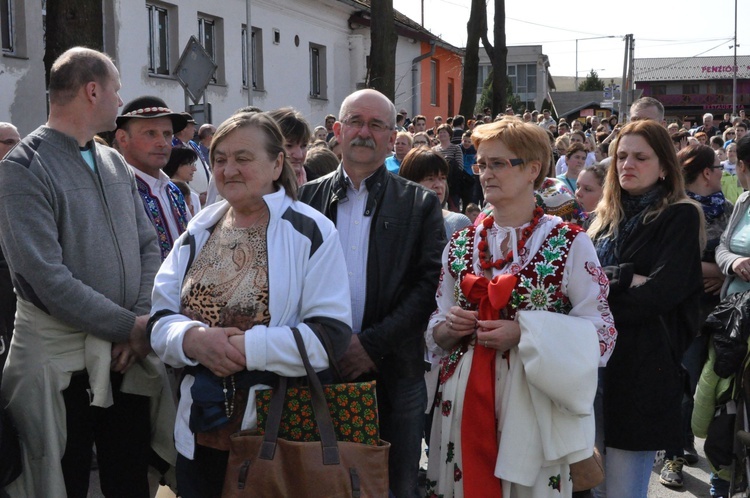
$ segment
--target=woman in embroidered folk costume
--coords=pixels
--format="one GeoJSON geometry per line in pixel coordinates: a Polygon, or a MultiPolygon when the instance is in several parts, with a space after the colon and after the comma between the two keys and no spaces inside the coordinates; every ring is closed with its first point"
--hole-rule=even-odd
{"type": "Polygon", "coordinates": [[[703,282],[701,271],[701,247],[703,216],[701,208],[687,197],[682,173],[668,131],[655,120],[639,120],[623,127],[613,145],[615,153],[607,174],[603,197],[595,212],[595,217],[588,231],[594,241],[599,259],[610,281],[609,303],[619,332],[617,346],[605,370],[603,391],[604,439],[606,446],[606,486],[608,497],[645,497],[656,450],[684,447],[684,436],[681,411],[685,382],[680,364],[684,353],[697,331],[703,282]]]}
{"type": "Polygon", "coordinates": [[[572,495],[569,464],[591,456],[594,443],[593,403],[598,365],[604,365],[612,352],[617,334],[607,304],[608,285],[588,236],[577,226],[565,223],[558,217],[545,214],[535,204],[534,189],[540,186],[550,163],[551,147],[545,130],[514,118],[478,127],[472,135],[485,199],[494,206],[493,214],[477,226],[455,232],[443,254],[443,270],[437,296],[438,309],[431,319],[425,336],[430,350],[443,355],[431,440],[428,473],[428,496],[463,497],[486,496],[555,497],[572,495]]]}
{"type": "Polygon", "coordinates": [[[285,156],[283,136],[277,124],[265,113],[237,113],[218,128],[209,151],[217,186],[224,201],[205,207],[193,220],[163,264],[155,280],[151,323],[153,348],[166,364],[186,369],[175,428],[175,443],[178,451],[177,480],[179,495],[186,498],[221,496],[231,433],[256,426],[255,391],[259,386],[268,387],[276,374],[287,376],[306,375],[291,329],[296,326],[302,334],[312,366],[318,371],[328,368],[328,355],[317,333],[328,335],[334,355],[344,352],[351,335],[350,299],[348,285],[331,285],[330,278],[343,266],[343,256],[336,229],[329,220],[308,206],[296,201],[296,177],[285,156]]]}

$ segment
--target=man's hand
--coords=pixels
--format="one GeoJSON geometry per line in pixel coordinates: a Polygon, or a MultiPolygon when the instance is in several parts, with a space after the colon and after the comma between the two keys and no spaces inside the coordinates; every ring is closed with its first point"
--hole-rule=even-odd
{"type": "Polygon", "coordinates": [[[224,328],[220,327],[207,328],[203,327],[193,327],[185,333],[183,344],[183,350],[186,355],[208,368],[217,376],[225,377],[246,369],[246,362],[245,355],[230,342],[230,338],[243,335],[243,331],[233,327],[224,328]]]}
{"type": "Polygon", "coordinates": [[[377,371],[376,366],[361,344],[358,335],[353,334],[348,348],[341,360],[339,364],[341,373],[345,380],[353,380],[365,373],[377,371]]]}
{"type": "Polygon", "coordinates": [[[710,294],[719,295],[724,282],[724,278],[712,277],[706,277],[703,279],[704,285],[704,292],[710,294]]]}
{"type": "Polygon", "coordinates": [[[128,343],[138,358],[136,359],[144,359],[152,350],[151,345],[146,333],[147,324],[149,319],[149,315],[141,315],[136,318],[134,326],[131,331],[128,343]]]}
{"type": "Polygon", "coordinates": [[[130,333],[128,341],[120,343],[113,344],[111,352],[111,370],[120,373],[124,373],[137,361],[146,357],[152,350],[149,341],[146,336],[146,328],[149,317],[149,315],[136,316],[134,325],[130,333]]]}
{"type": "Polygon", "coordinates": [[[121,343],[112,344],[111,357],[111,364],[110,369],[115,372],[124,373],[139,359],[128,342],[123,342],[121,343]]]}

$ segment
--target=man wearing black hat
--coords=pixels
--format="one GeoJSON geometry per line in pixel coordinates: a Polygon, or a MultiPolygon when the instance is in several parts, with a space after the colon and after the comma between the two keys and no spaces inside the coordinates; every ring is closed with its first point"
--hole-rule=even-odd
{"type": "MultiPolygon", "coordinates": [[[[0,243],[7,259],[18,300],[14,334],[2,381],[2,397],[18,429],[22,448],[23,474],[6,489],[13,496],[43,497],[52,496],[86,497],[89,484],[93,444],[96,444],[103,495],[148,498],[149,491],[147,476],[152,434],[164,436],[161,457],[174,460],[169,423],[151,427],[150,412],[154,399],[171,401],[164,368],[152,352],[146,332],[152,286],[160,259],[154,231],[143,211],[133,176],[120,154],[92,140],[97,132],[113,130],[121,102],[119,71],[105,54],[78,46],[63,53],[51,67],[49,83],[50,114],[47,123],[25,137],[0,163],[0,243]]],[[[174,405],[160,405],[174,418],[174,405]]]]}
{"type": "Polygon", "coordinates": [[[185,114],[176,113],[167,107],[164,101],[157,97],[145,96],[134,99],[125,106],[122,113],[117,119],[117,129],[115,135],[115,144],[135,173],[137,186],[147,214],[156,229],[162,260],[168,255],[174,242],[185,229],[190,216],[183,195],[162,170],[169,160],[172,147],[173,134],[184,129],[188,123],[185,114]]]}

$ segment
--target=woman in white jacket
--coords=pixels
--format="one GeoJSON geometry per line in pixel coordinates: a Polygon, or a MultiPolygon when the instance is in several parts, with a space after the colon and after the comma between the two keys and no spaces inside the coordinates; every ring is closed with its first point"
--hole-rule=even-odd
{"type": "Polygon", "coordinates": [[[194,218],[162,266],[155,280],[150,328],[152,347],[166,364],[185,368],[175,430],[175,442],[178,453],[177,480],[179,495],[185,498],[221,496],[231,432],[256,427],[255,390],[270,385],[276,375],[301,376],[305,373],[290,327],[299,328],[315,371],[328,369],[328,355],[321,339],[327,335],[334,356],[344,352],[351,335],[350,299],[348,285],[331,285],[330,277],[344,267],[342,250],[334,224],[318,212],[296,200],[296,178],[285,157],[282,134],[274,121],[264,113],[242,113],[232,116],[217,129],[210,152],[218,192],[226,200],[207,207],[194,218]]]}

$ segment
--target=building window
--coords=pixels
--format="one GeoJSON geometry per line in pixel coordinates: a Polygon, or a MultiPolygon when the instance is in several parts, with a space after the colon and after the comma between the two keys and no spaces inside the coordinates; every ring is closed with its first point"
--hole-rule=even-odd
{"type": "MultiPolygon", "coordinates": [[[[200,17],[198,19],[198,39],[201,44],[214,62],[217,63],[216,51],[217,37],[215,20],[206,18],[200,17]]],[[[216,72],[211,79],[211,83],[217,83],[216,72]]]]}
{"type": "Polygon", "coordinates": [[[507,73],[513,89],[513,93],[519,96],[523,100],[534,100],[528,94],[536,94],[536,64],[519,64],[517,65],[511,65],[507,66],[507,73]]]}
{"type": "Polygon", "coordinates": [[[732,94],[733,90],[733,84],[731,80],[729,81],[716,81],[716,94],[732,94]]]}
{"type": "Polygon", "coordinates": [[[666,84],[655,84],[651,86],[651,95],[654,96],[667,95],[666,84]]]}
{"type": "MultiPolygon", "coordinates": [[[[242,61],[242,82],[243,88],[248,88],[248,66],[247,39],[247,28],[244,24],[241,29],[241,39],[242,61]]],[[[255,82],[253,82],[253,89],[255,89],[255,82]]],[[[253,43],[255,38],[253,32],[253,43]]],[[[254,55],[252,62],[254,65],[254,55]]]]}
{"type": "Polygon", "coordinates": [[[492,65],[480,65],[478,69],[477,88],[477,94],[480,95],[482,94],[484,88],[484,84],[491,73],[492,69],[492,65]]]}
{"type": "Polygon", "coordinates": [[[146,6],[148,12],[149,26],[149,73],[153,74],[168,75],[172,72],[170,70],[169,29],[169,14],[168,9],[154,5],[148,4],[146,6]]]}
{"type": "Polygon", "coordinates": [[[700,92],[700,85],[696,83],[692,83],[690,84],[683,84],[683,94],[699,94],[700,92]]]}
{"type": "Polygon", "coordinates": [[[6,53],[14,53],[14,37],[13,14],[13,9],[12,0],[0,0],[0,20],[1,24],[0,29],[2,36],[2,51],[6,53]]]}
{"type": "Polygon", "coordinates": [[[438,61],[434,59],[430,59],[430,101],[431,105],[435,106],[439,105],[438,102],[439,93],[438,90],[438,61]]]}
{"type": "MultiPolygon", "coordinates": [[[[252,27],[251,32],[251,70],[252,90],[263,90],[263,57],[262,34],[262,29],[256,27],[252,27]]],[[[246,26],[242,26],[242,81],[244,89],[248,87],[247,54],[247,31],[246,26]]]]}
{"type": "Polygon", "coordinates": [[[309,47],[310,55],[310,97],[326,99],[326,47],[311,43],[309,47]]]}

